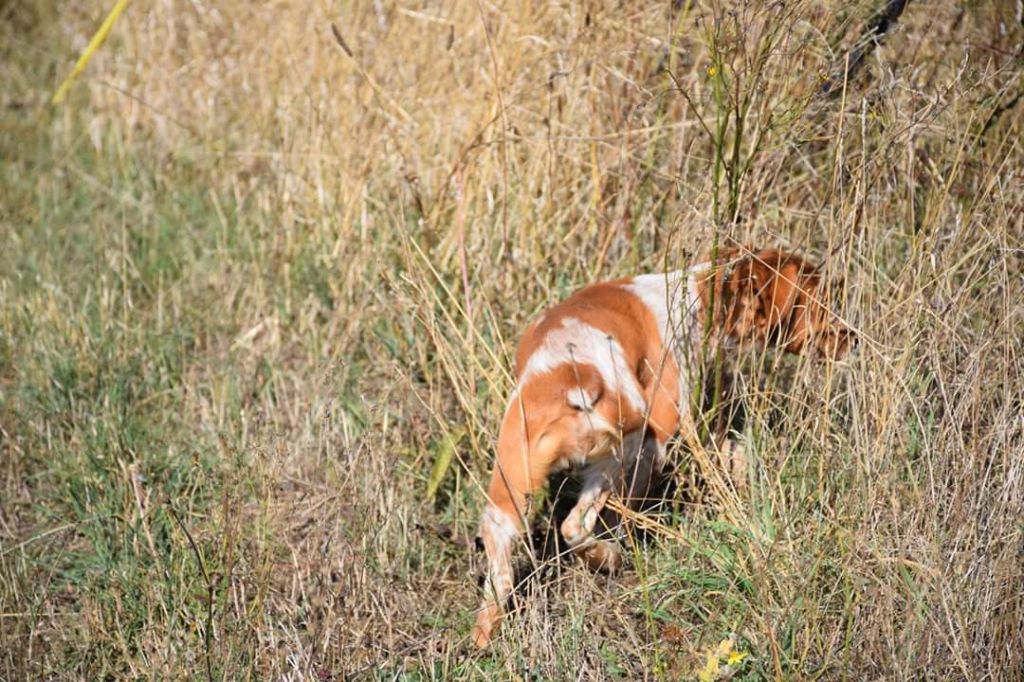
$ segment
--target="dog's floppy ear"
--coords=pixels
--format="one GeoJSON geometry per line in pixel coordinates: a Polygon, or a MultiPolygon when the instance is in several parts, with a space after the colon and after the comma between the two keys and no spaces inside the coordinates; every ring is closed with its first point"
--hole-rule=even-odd
{"type": "Polygon", "coordinates": [[[763,268],[748,255],[735,266],[731,280],[727,285],[730,291],[731,299],[729,303],[731,320],[730,329],[741,337],[747,337],[756,330],[761,333],[765,319],[764,292],[768,280],[763,268]]]}

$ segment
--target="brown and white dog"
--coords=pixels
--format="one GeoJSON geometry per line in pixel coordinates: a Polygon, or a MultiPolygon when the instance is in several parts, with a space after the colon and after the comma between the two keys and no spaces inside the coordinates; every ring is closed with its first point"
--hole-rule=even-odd
{"type": "Polygon", "coordinates": [[[621,493],[645,438],[656,442],[655,469],[663,466],[667,439],[693,421],[689,416],[691,391],[705,343],[731,348],[754,345],[834,359],[844,356],[855,342],[855,334],[827,308],[825,284],[819,269],[797,256],[779,250],[721,249],[718,258],[681,271],[632,277],[585,287],[544,313],[525,333],[516,353],[516,384],[501,425],[494,468],[480,527],[488,562],[484,596],[472,636],[477,648],[488,646],[513,588],[512,549],[526,527],[528,497],[544,486],[551,471],[569,467],[579,468],[583,485],[578,501],[559,529],[567,544],[592,567],[614,570],[622,563],[615,544],[594,537],[595,524],[610,495],[621,493]]]}

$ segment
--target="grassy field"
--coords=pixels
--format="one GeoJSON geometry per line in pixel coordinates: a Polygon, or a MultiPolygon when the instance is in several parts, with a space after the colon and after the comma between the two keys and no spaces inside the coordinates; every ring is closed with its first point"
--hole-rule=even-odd
{"type": "Polygon", "coordinates": [[[621,679],[1024,680],[1024,25],[1016,2],[911,2],[880,42],[861,41],[878,2],[371,2],[255,3],[244,0],[135,0],[60,107],[48,101],[114,2],[0,2],[0,679],[621,679]],[[715,472],[713,450],[674,453],[687,500],[669,517],[641,519],[655,540],[633,544],[622,576],[598,577],[568,561],[543,563],[489,652],[468,646],[483,558],[472,545],[516,338],[532,315],[580,285],[602,278],[684,266],[713,244],[735,241],[800,250],[846,281],[841,312],[864,338],[858,356],[833,368],[773,355],[737,358],[745,375],[747,487],[736,491],[715,472]],[[723,641],[740,654],[714,671],[723,641]]]}

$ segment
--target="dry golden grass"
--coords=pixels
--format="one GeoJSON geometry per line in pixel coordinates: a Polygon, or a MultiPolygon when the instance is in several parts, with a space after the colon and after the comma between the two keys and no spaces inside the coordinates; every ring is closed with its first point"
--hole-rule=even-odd
{"type": "Polygon", "coordinates": [[[62,107],[47,103],[112,3],[38,1],[0,5],[0,619],[0,679],[439,679],[695,679],[725,639],[746,656],[717,679],[1021,679],[1024,675],[1024,268],[1023,29],[1019,3],[912,3],[851,81],[842,67],[876,6],[869,2],[709,3],[406,2],[318,3],[170,0],[132,2],[62,107]],[[516,337],[533,314],[581,284],[605,277],[684,266],[700,251],[730,240],[802,250],[846,281],[843,313],[866,341],[855,360],[832,369],[773,356],[744,358],[749,486],[736,494],[706,459],[679,450],[680,478],[704,480],[705,496],[668,517],[636,519],[658,539],[633,547],[629,571],[609,580],[566,562],[543,562],[490,652],[468,649],[481,558],[460,540],[473,536],[516,337]]]}

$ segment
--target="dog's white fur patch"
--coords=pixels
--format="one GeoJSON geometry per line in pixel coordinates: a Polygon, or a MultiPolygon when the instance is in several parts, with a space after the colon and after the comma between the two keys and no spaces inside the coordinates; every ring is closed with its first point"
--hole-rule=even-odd
{"type": "Polygon", "coordinates": [[[690,375],[695,359],[694,353],[700,338],[697,326],[697,312],[699,305],[697,278],[710,267],[711,263],[700,263],[688,269],[657,274],[640,275],[633,278],[624,288],[639,298],[657,319],[661,341],[666,353],[673,352],[680,370],[679,391],[679,405],[687,405],[690,398],[690,375]]]}
{"type": "Polygon", "coordinates": [[[658,322],[662,344],[677,350],[682,350],[680,346],[692,343],[692,333],[696,320],[696,313],[699,302],[699,294],[697,288],[697,278],[712,265],[708,263],[702,263],[688,269],[657,274],[639,275],[623,286],[643,301],[653,314],[658,322]]]}
{"type": "Polygon", "coordinates": [[[681,297],[682,282],[685,271],[675,271],[666,273],[651,274],[635,276],[628,284],[622,285],[626,290],[640,299],[652,313],[656,319],[662,344],[668,346],[665,342],[670,332],[670,315],[671,311],[677,310],[681,297]]]}
{"type": "Polygon", "coordinates": [[[567,397],[568,403],[575,408],[589,413],[593,410],[599,395],[592,391],[589,391],[580,386],[574,386],[569,391],[567,397]]]}
{"type": "Polygon", "coordinates": [[[481,519],[481,527],[487,526],[496,542],[505,545],[509,544],[521,533],[515,521],[489,502],[486,506],[481,519]]]}
{"type": "MultiPolygon", "coordinates": [[[[548,332],[543,342],[529,358],[519,378],[518,385],[523,386],[532,378],[545,373],[563,364],[589,364],[595,367],[600,374],[608,391],[619,393],[636,410],[642,412],[646,409],[646,403],[636,378],[618,341],[604,332],[575,318],[567,317],[562,320],[561,326],[548,332]]],[[[569,390],[569,401],[581,400],[580,390],[569,390]]]]}

